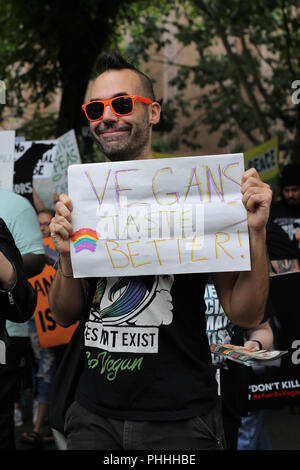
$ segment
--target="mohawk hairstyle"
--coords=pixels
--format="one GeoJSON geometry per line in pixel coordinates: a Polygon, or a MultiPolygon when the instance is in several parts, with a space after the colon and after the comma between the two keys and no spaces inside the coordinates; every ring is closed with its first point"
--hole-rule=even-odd
{"type": "Polygon", "coordinates": [[[98,75],[110,70],[121,70],[128,69],[133,71],[139,75],[145,95],[149,98],[155,101],[155,98],[152,81],[148,76],[136,68],[133,64],[129,62],[118,53],[114,52],[106,52],[101,55],[97,64],[96,70],[98,75]]]}

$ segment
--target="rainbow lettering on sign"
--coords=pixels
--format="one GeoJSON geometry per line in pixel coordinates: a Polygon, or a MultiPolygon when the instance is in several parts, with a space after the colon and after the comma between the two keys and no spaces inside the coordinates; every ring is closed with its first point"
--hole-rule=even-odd
{"type": "Polygon", "coordinates": [[[89,228],[83,228],[75,232],[71,238],[75,248],[75,253],[77,253],[83,250],[88,250],[92,252],[95,252],[97,244],[97,242],[100,237],[100,236],[96,231],[89,228]]]}

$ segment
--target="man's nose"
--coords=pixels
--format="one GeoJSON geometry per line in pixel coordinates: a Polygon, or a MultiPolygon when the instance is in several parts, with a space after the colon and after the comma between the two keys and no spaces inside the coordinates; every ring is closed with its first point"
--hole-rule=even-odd
{"type": "Polygon", "coordinates": [[[113,112],[112,108],[108,105],[106,105],[104,110],[102,120],[105,121],[116,121],[118,120],[118,116],[113,112]]]}

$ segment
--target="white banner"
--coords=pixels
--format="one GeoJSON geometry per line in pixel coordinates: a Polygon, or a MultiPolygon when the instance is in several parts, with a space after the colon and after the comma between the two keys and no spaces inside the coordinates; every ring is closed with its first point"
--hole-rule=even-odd
{"type": "Polygon", "coordinates": [[[201,156],[74,165],[69,168],[69,194],[73,202],[72,223],[75,232],[71,244],[71,259],[75,277],[128,276],[159,274],[234,271],[250,270],[250,264],[247,214],[241,199],[240,182],[244,167],[243,154],[229,154],[227,155],[201,156]]]}
{"type": "Polygon", "coordinates": [[[13,184],[14,162],[15,134],[15,131],[12,131],[0,131],[0,188],[11,191],[13,190],[13,184]]]}
{"type": "Polygon", "coordinates": [[[33,187],[46,207],[55,207],[56,194],[68,193],[67,178],[67,172],[68,166],[75,163],[78,164],[81,162],[76,136],[73,129],[54,140],[32,141],[24,141],[16,143],[14,156],[15,162],[14,191],[19,194],[25,197],[32,194],[33,187]]]}
{"type": "Polygon", "coordinates": [[[55,159],[57,140],[44,140],[42,141],[23,141],[18,143],[15,148],[15,162],[21,161],[19,159],[24,159],[22,162],[24,167],[29,168],[28,167],[32,168],[32,173],[31,173],[34,178],[51,178],[53,170],[53,164],[55,159]]]}
{"type": "Polygon", "coordinates": [[[56,149],[56,140],[44,140],[42,141],[25,141],[17,142],[15,146],[15,153],[14,157],[15,161],[14,166],[14,192],[31,200],[33,191],[33,186],[36,191],[43,202],[48,207],[52,203],[53,197],[53,192],[50,185],[52,177],[53,165],[56,149]]]}
{"type": "Polygon", "coordinates": [[[57,148],[55,160],[53,167],[52,181],[53,183],[53,191],[57,194],[68,193],[68,166],[75,164],[80,164],[81,160],[78,146],[74,130],[70,130],[70,131],[64,134],[57,139],[57,148]]]}

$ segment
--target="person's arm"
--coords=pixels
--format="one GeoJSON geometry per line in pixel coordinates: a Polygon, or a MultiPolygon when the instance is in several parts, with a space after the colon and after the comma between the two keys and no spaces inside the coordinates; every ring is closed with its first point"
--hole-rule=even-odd
{"type": "Polygon", "coordinates": [[[0,222],[0,293],[1,317],[11,321],[21,323],[26,321],[33,315],[36,304],[36,293],[32,286],[28,281],[24,273],[22,258],[20,253],[14,242],[14,239],[2,219],[0,222]]]}
{"type": "Polygon", "coordinates": [[[299,262],[298,259],[282,259],[278,260],[271,260],[271,265],[275,273],[277,274],[281,273],[296,272],[300,270],[299,262]]]}
{"type": "Polygon", "coordinates": [[[46,258],[45,255],[41,254],[29,253],[25,253],[27,254],[24,254],[22,258],[23,258],[24,271],[28,279],[29,278],[34,277],[42,272],[46,262],[46,258]]]}
{"type": "Polygon", "coordinates": [[[13,226],[9,227],[13,236],[15,243],[23,257],[23,268],[28,279],[41,273],[44,267],[46,260],[43,240],[37,215],[29,201],[24,198],[20,198],[18,208],[18,212],[15,216],[15,222],[13,226]]]}
{"type": "Polygon", "coordinates": [[[213,278],[217,292],[224,310],[230,320],[235,324],[243,328],[253,328],[259,325],[263,318],[269,289],[269,272],[266,251],[266,224],[268,220],[271,201],[272,199],[272,192],[269,186],[262,182],[256,170],[252,168],[243,173],[241,190],[242,194],[242,200],[247,211],[250,249],[251,270],[237,273],[214,273],[213,278]]]}
{"type": "Polygon", "coordinates": [[[16,281],[16,274],[12,264],[10,262],[0,250],[0,288],[4,290],[8,290],[9,289],[13,286],[16,281]]]}
{"type": "Polygon", "coordinates": [[[274,337],[272,329],[268,321],[262,323],[257,327],[253,329],[249,329],[247,332],[247,336],[248,338],[244,345],[245,348],[251,351],[257,351],[262,349],[265,350],[269,350],[272,346],[274,341],[274,337]]]}
{"type": "Polygon", "coordinates": [[[66,194],[61,194],[56,205],[56,212],[55,216],[52,220],[50,226],[51,235],[56,249],[59,253],[59,266],[49,292],[49,301],[51,312],[56,322],[63,327],[68,327],[79,319],[84,305],[84,299],[83,280],[71,277],[73,276],[70,254],[70,238],[73,233],[73,229],[71,223],[72,202],[66,194]]]}
{"type": "Polygon", "coordinates": [[[37,212],[43,209],[45,209],[45,207],[44,203],[43,203],[35,189],[33,187],[33,201],[35,208],[37,212]]]}

